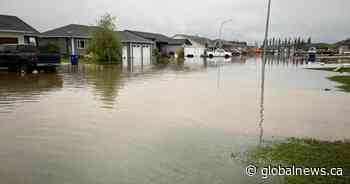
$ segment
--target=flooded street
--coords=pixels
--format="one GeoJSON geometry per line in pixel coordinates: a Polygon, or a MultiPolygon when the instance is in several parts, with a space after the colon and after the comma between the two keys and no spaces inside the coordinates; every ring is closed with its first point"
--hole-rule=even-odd
{"type": "Polygon", "coordinates": [[[15,184],[26,183],[40,184],[53,183],[81,184],[112,183],[198,183],[206,184],[221,183],[261,183],[259,178],[250,178],[244,175],[245,165],[231,158],[231,153],[243,152],[258,145],[260,141],[267,141],[292,137],[315,138],[322,140],[339,140],[350,139],[350,126],[349,122],[350,102],[349,94],[336,89],[337,83],[331,82],[326,78],[337,74],[331,72],[307,70],[300,68],[304,61],[272,59],[266,64],[266,74],[264,104],[260,101],[261,58],[209,59],[205,61],[193,58],[186,60],[184,65],[174,65],[166,67],[151,67],[137,68],[132,72],[125,71],[115,66],[83,65],[78,67],[62,66],[57,73],[21,76],[17,74],[0,71],[0,177],[2,182],[15,184]],[[326,87],[332,91],[325,91],[326,87]]]}

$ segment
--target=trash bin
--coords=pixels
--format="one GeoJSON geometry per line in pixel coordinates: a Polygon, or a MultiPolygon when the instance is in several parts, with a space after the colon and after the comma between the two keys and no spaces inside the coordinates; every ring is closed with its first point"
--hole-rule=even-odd
{"type": "Polygon", "coordinates": [[[78,65],[79,61],[79,56],[77,55],[71,55],[71,64],[74,65],[78,65]]]}
{"type": "Polygon", "coordinates": [[[316,53],[309,53],[308,56],[308,62],[316,62],[316,53]]]}

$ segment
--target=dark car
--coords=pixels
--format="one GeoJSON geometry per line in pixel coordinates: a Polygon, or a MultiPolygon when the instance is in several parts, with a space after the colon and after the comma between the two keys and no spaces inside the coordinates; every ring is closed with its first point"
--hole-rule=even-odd
{"type": "Polygon", "coordinates": [[[10,70],[15,71],[30,72],[34,70],[54,71],[56,67],[60,65],[60,61],[61,59],[59,54],[46,53],[42,53],[33,45],[8,44],[0,45],[0,67],[6,67],[10,70]]]}

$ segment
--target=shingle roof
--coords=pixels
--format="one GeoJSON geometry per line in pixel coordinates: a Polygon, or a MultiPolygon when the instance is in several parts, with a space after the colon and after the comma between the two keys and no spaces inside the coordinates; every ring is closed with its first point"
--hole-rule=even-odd
{"type": "Polygon", "coordinates": [[[336,43],[337,46],[345,46],[343,45],[347,46],[350,46],[350,38],[345,40],[344,40],[336,43]]]}
{"type": "Polygon", "coordinates": [[[78,25],[76,24],[71,24],[66,26],[65,26],[48,31],[41,34],[42,37],[73,37],[88,38],[92,36],[93,32],[97,30],[99,28],[95,26],[78,25]]]}
{"type": "Polygon", "coordinates": [[[180,34],[178,34],[173,37],[178,36],[180,36],[194,41],[200,44],[204,45],[208,44],[209,45],[213,45],[214,43],[214,41],[213,41],[208,38],[198,36],[190,35],[180,34]]]}
{"type": "Polygon", "coordinates": [[[153,43],[153,42],[136,35],[133,34],[129,32],[125,31],[118,31],[120,38],[122,41],[123,42],[132,42],[147,43],[153,43]]]}
{"type": "MultiPolygon", "coordinates": [[[[48,37],[66,37],[87,38],[91,38],[93,34],[93,33],[99,29],[99,27],[95,26],[79,25],[75,24],[72,24],[65,26],[45,32],[41,35],[43,38],[48,37]]],[[[118,35],[119,35],[122,42],[129,42],[148,43],[153,43],[153,42],[138,36],[125,31],[117,31],[118,35]]]]}
{"type": "Polygon", "coordinates": [[[160,42],[167,43],[172,41],[172,39],[164,35],[157,33],[151,33],[138,31],[126,30],[126,31],[136,35],[144,38],[150,40],[157,42],[160,42]]]}
{"type": "Polygon", "coordinates": [[[0,15],[0,30],[7,31],[23,32],[26,34],[39,34],[39,32],[35,29],[26,23],[22,20],[15,16],[4,15],[0,15]]]}

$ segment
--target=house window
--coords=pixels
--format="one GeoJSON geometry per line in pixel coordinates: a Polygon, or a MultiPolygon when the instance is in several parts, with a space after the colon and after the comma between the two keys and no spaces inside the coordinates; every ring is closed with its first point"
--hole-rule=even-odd
{"type": "Polygon", "coordinates": [[[86,40],[78,40],[78,49],[85,49],[86,47],[86,40]]]}

